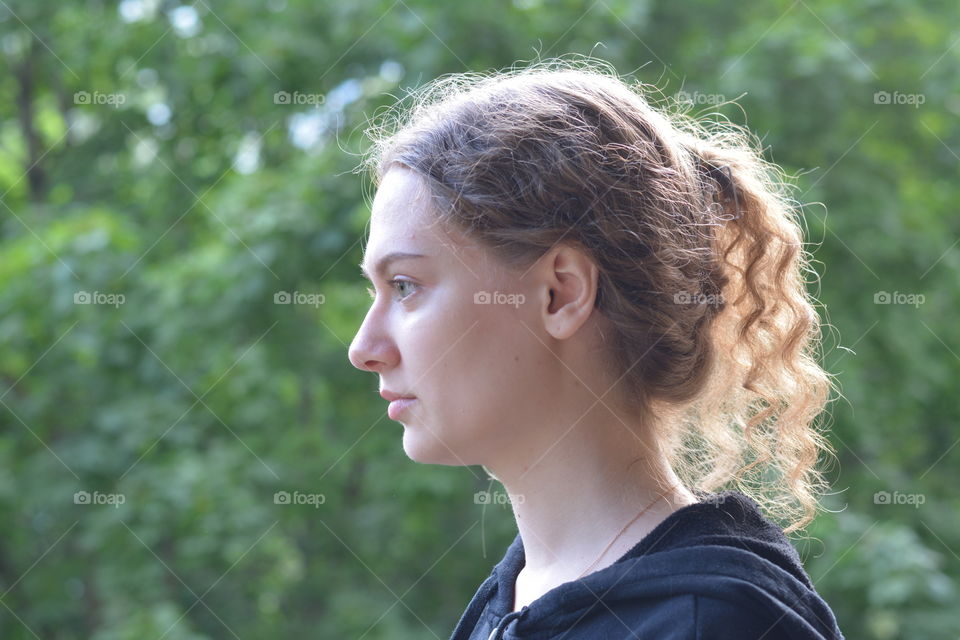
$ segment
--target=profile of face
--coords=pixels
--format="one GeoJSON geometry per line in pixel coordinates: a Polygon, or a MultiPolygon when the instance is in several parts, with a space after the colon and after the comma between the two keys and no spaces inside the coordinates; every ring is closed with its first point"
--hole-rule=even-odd
{"type": "Polygon", "coordinates": [[[595,291],[595,270],[576,253],[550,252],[550,262],[520,274],[509,270],[487,251],[460,232],[444,226],[433,216],[425,179],[402,165],[395,165],[386,172],[373,202],[363,268],[372,280],[373,301],[349,349],[349,359],[356,368],[379,374],[380,390],[417,398],[395,417],[403,426],[403,448],[410,459],[423,463],[457,465],[489,464],[505,455],[535,455],[557,437],[557,423],[549,419],[566,387],[578,384],[557,357],[571,354],[569,337],[590,317],[595,291]],[[397,252],[422,256],[386,260],[397,252]]]}

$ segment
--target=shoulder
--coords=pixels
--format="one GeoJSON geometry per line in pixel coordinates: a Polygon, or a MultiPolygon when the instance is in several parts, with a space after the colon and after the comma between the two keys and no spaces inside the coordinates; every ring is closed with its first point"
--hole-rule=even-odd
{"type": "Polygon", "coordinates": [[[778,620],[768,611],[752,607],[742,601],[735,601],[700,595],[693,597],[693,628],[694,634],[689,636],[689,640],[747,640],[763,638],[765,640],[787,640],[790,636],[786,635],[781,625],[782,619],[778,620]]]}
{"type": "MultiPolygon", "coordinates": [[[[668,638],[674,640],[796,640],[809,636],[788,634],[785,625],[795,622],[786,617],[778,619],[773,612],[739,599],[730,599],[694,594],[680,594],[643,608],[643,616],[632,616],[631,631],[642,637],[668,638]]],[[[809,638],[821,638],[815,635],[809,638]]]]}
{"type": "Polygon", "coordinates": [[[626,622],[632,631],[641,637],[668,638],[678,640],[843,640],[832,613],[815,592],[783,588],[790,581],[788,576],[783,583],[772,581],[759,570],[752,570],[746,554],[740,555],[749,575],[732,576],[676,572],[671,575],[667,570],[647,573],[644,580],[626,584],[619,592],[605,593],[603,599],[610,606],[603,611],[626,622]]]}
{"type": "Polygon", "coordinates": [[[674,640],[842,640],[822,635],[790,616],[783,616],[741,600],[690,594],[679,594],[671,598],[663,599],[656,603],[636,603],[636,607],[596,613],[605,619],[595,630],[602,630],[604,637],[655,638],[674,640]]]}

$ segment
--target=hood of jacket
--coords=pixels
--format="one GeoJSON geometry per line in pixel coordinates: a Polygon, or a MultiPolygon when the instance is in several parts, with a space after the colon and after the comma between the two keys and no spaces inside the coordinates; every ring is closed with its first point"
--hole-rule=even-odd
{"type": "Polygon", "coordinates": [[[815,590],[796,551],[779,526],[764,517],[755,501],[738,491],[727,491],[715,494],[696,492],[701,501],[674,511],[615,563],[580,579],[559,585],[516,612],[512,611],[515,581],[526,560],[519,534],[476,593],[454,630],[451,640],[532,640],[598,638],[639,638],[659,640],[738,639],[844,640],[831,609],[815,590]]]}

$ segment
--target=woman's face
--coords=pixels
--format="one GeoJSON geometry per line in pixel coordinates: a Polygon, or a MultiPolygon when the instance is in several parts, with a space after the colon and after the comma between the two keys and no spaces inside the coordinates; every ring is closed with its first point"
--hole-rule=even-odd
{"type": "Polygon", "coordinates": [[[531,449],[544,409],[556,403],[557,364],[537,317],[550,302],[548,290],[535,286],[536,278],[508,273],[486,252],[458,232],[442,229],[430,212],[426,186],[421,177],[407,168],[396,164],[386,173],[372,205],[370,231],[363,266],[371,276],[375,298],[348,351],[353,366],[379,374],[380,390],[417,398],[396,419],[404,425],[403,444],[406,454],[417,462],[456,465],[486,464],[508,448],[516,455],[517,447],[531,449]],[[400,258],[385,264],[382,273],[376,270],[381,260],[396,252],[425,256],[400,258]]]}

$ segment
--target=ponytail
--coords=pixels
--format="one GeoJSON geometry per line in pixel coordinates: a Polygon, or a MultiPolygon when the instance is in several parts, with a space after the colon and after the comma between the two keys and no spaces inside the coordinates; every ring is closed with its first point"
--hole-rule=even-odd
{"type": "Polygon", "coordinates": [[[798,209],[790,198],[781,168],[764,160],[749,131],[726,123],[716,134],[695,123],[694,161],[704,179],[704,194],[720,212],[714,245],[721,262],[717,283],[726,304],[709,331],[715,348],[730,356],[716,360],[706,388],[689,413],[700,436],[710,442],[711,456],[687,449],[702,474],[701,487],[723,486],[729,478],[737,488],[780,515],[787,533],[807,525],[817,515],[817,493],[827,490],[827,483],[816,466],[821,453],[835,454],[817,422],[834,388],[830,375],[819,366],[820,324],[803,275],[814,272],[809,267],[810,256],[804,249],[798,209]],[[784,486],[800,509],[784,509],[777,485],[784,486]]]}

